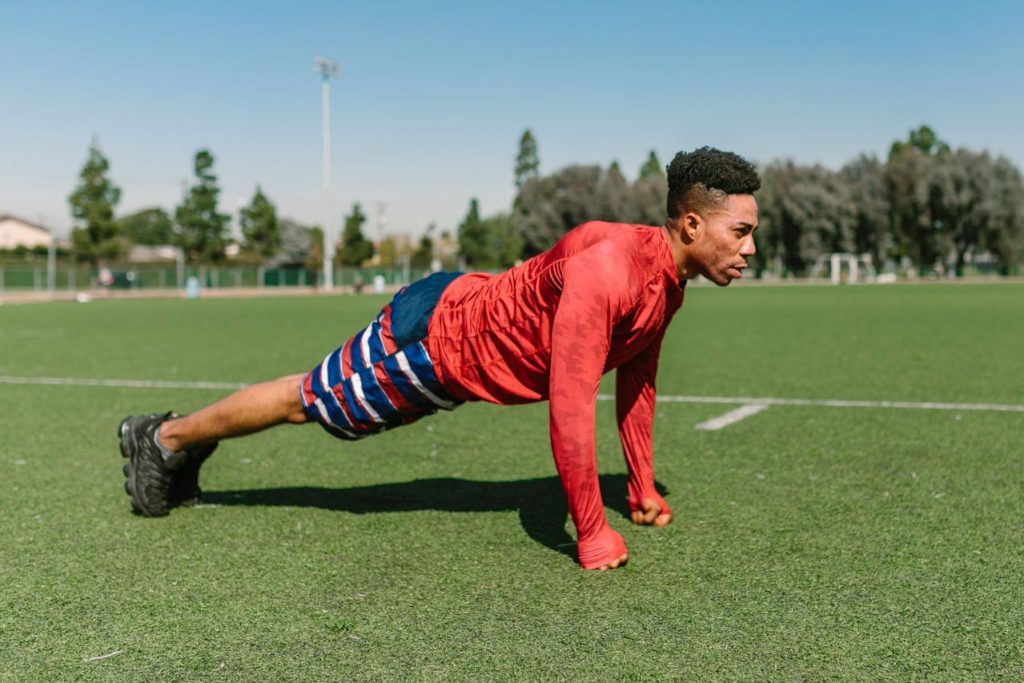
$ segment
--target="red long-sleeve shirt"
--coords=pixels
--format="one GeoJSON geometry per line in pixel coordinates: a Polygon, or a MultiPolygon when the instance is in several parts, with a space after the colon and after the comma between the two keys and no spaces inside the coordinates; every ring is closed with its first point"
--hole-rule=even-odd
{"type": "Polygon", "coordinates": [[[427,346],[442,385],[453,395],[464,400],[483,400],[505,405],[549,399],[551,447],[577,532],[580,565],[590,568],[609,563],[626,551],[622,538],[608,526],[599,489],[595,452],[595,402],[601,375],[617,367],[616,402],[620,437],[629,472],[628,489],[631,509],[640,509],[646,497],[668,508],[654,488],[652,433],[657,362],[665,329],[683,301],[683,288],[663,228],[589,221],[566,234],[551,249],[500,275],[472,273],[457,278],[444,291],[429,323],[427,346]]]}

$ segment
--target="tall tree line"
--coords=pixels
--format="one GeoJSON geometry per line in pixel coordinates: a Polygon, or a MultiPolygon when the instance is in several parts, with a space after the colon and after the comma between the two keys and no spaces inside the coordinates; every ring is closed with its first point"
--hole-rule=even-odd
{"type": "Polygon", "coordinates": [[[521,259],[531,257],[551,247],[565,232],[588,220],[603,220],[615,222],[658,224],[664,220],[667,184],[663,168],[654,151],[644,161],[634,182],[628,181],[618,164],[613,162],[606,170],[598,165],[572,165],[547,175],[541,175],[538,141],[529,129],[521,135],[514,166],[514,181],[516,192],[511,211],[481,218],[477,201],[471,200],[469,209],[458,230],[460,250],[467,267],[494,269],[507,267],[521,259]]]}
{"type": "Polygon", "coordinates": [[[763,188],[758,194],[761,224],[757,265],[800,274],[820,255],[834,252],[869,253],[876,264],[907,261],[922,269],[950,264],[961,274],[969,255],[991,254],[1004,273],[1018,272],[1024,255],[1024,183],[1020,172],[1007,158],[947,145],[926,125],[910,133],[907,140],[894,142],[885,161],[864,154],[835,171],[818,166],[802,166],[790,161],[775,161],[762,168],[763,188]]]}
{"type": "MultiPolygon", "coordinates": [[[[820,256],[836,252],[869,254],[879,267],[887,262],[909,262],[922,269],[948,263],[961,273],[971,255],[990,254],[1004,273],[1020,272],[1024,251],[1024,183],[1020,170],[1005,157],[947,145],[926,125],[893,143],[885,160],[862,154],[837,170],[780,159],[761,166],[763,185],[758,194],[760,225],[755,268],[804,275],[820,256]]],[[[615,161],[609,165],[573,165],[542,175],[538,140],[529,129],[521,135],[513,167],[515,194],[510,210],[484,217],[475,198],[457,229],[457,247],[466,268],[501,269],[548,249],[569,229],[589,220],[659,225],[664,221],[667,184],[662,163],[651,150],[631,181],[615,161]]],[[[145,209],[117,219],[113,213],[122,193],[109,177],[110,165],[94,140],[69,203],[77,225],[72,233],[73,250],[80,260],[97,263],[119,257],[130,244],[177,244],[192,264],[222,262],[230,216],[218,210],[219,190],[212,152],[200,149],[193,159],[194,180],[172,215],[159,208],[145,209]]],[[[320,267],[322,231],[279,218],[274,204],[258,186],[249,205],[240,210],[239,222],[243,239],[241,259],[262,263],[282,260],[320,267]]],[[[366,216],[358,202],[344,218],[345,228],[336,256],[338,265],[362,265],[374,255],[374,244],[362,234],[366,216]]],[[[434,262],[434,231],[425,235],[412,255],[418,268],[434,262]]]]}
{"type": "MultiPolygon", "coordinates": [[[[760,167],[763,185],[757,196],[760,209],[760,227],[754,264],[761,270],[804,275],[820,256],[838,252],[869,254],[877,265],[907,261],[922,269],[949,263],[961,273],[969,255],[991,254],[1003,273],[1019,272],[1024,254],[1024,183],[1019,169],[1006,158],[963,148],[953,149],[925,125],[893,144],[885,160],[863,154],[837,170],[785,160],[774,161],[760,167]]],[[[588,219],[658,225],[664,221],[667,183],[660,161],[652,150],[632,182],[625,178],[617,162],[606,168],[596,165],[572,165],[543,176],[535,172],[521,181],[519,173],[524,147],[522,140],[515,167],[517,190],[511,220],[523,244],[521,257],[529,257],[550,247],[562,234],[588,219]]],[[[528,148],[536,157],[537,143],[531,133],[528,148]]]]}
{"type": "MultiPolygon", "coordinates": [[[[110,163],[93,140],[76,187],[68,199],[76,224],[71,233],[72,251],[78,260],[96,265],[123,257],[132,245],[173,245],[181,248],[188,263],[200,265],[221,263],[226,257],[225,249],[229,241],[228,227],[232,216],[219,210],[220,187],[214,170],[215,158],[207,148],[197,151],[193,159],[194,180],[186,189],[180,203],[171,214],[161,207],[150,207],[117,218],[114,211],[122,193],[109,177],[110,163]]],[[[319,248],[311,244],[320,233],[319,229],[277,217],[277,208],[258,185],[250,202],[239,211],[239,226],[242,237],[240,261],[251,263],[265,263],[277,260],[292,262],[321,258],[319,248]]]]}

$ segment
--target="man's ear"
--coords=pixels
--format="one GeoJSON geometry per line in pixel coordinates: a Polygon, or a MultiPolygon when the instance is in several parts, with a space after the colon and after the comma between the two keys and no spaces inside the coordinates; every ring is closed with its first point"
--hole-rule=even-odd
{"type": "Polygon", "coordinates": [[[687,242],[691,242],[695,240],[700,230],[703,226],[703,218],[698,214],[694,212],[688,212],[678,219],[681,227],[681,238],[687,242]]]}

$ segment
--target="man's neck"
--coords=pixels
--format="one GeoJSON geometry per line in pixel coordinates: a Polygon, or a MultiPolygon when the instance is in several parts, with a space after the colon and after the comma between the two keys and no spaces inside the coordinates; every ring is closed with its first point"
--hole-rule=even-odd
{"type": "Polygon", "coordinates": [[[662,225],[662,231],[673,258],[680,281],[684,282],[695,275],[688,273],[686,254],[686,249],[677,232],[667,225],[662,225]]]}

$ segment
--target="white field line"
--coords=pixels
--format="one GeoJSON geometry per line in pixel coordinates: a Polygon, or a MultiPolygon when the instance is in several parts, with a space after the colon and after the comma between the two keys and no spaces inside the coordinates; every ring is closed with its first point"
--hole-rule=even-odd
{"type": "MultiPolygon", "coordinates": [[[[1024,412],[1024,404],[966,403],[846,400],[812,399],[796,399],[761,397],[719,397],[658,395],[657,402],[697,403],[702,404],[763,404],[769,406],[806,406],[848,408],[914,409],[921,410],[984,411],[1007,412],[1024,412]]],[[[602,395],[603,400],[611,400],[615,397],[602,395]]]]}
{"type": "Polygon", "coordinates": [[[171,381],[149,380],[110,379],[70,378],[26,377],[0,376],[0,384],[39,385],[76,386],[92,386],[126,388],[208,389],[235,390],[242,388],[247,384],[221,382],[199,381],[171,381]]]}
{"type": "Polygon", "coordinates": [[[719,430],[765,410],[769,408],[769,405],[762,403],[744,405],[720,416],[697,424],[696,429],[711,431],[719,430]]]}
{"type": "Polygon", "coordinates": [[[123,653],[123,650],[118,650],[108,654],[86,658],[83,659],[83,662],[91,662],[98,661],[110,658],[123,653]]]}
{"type": "MultiPolygon", "coordinates": [[[[670,395],[657,395],[657,401],[667,403],[721,404],[779,406],[803,406],[847,408],[906,409],[931,410],[1015,412],[1024,412],[1024,404],[963,403],[845,400],[799,399],[760,397],[725,397],[670,395]]],[[[245,387],[245,383],[206,381],[179,381],[76,378],[28,377],[6,376],[0,375],[0,384],[78,386],[91,386],[125,388],[201,389],[236,390],[245,387]]],[[[615,400],[613,395],[599,394],[596,398],[603,401],[615,400]]]]}

